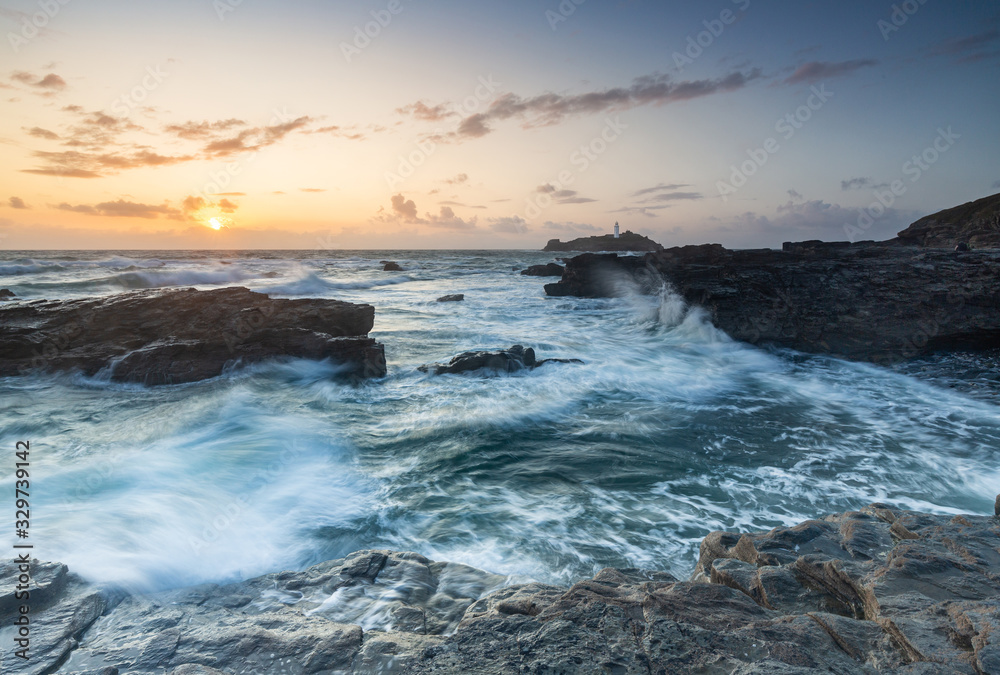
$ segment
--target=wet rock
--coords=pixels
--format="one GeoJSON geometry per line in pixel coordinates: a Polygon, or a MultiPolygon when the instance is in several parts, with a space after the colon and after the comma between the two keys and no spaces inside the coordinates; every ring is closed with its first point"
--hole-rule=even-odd
{"type": "Polygon", "coordinates": [[[8,289],[0,289],[0,300],[6,300],[18,297],[14,293],[8,289]]]}
{"type": "Polygon", "coordinates": [[[549,363],[584,363],[576,359],[549,359],[537,360],[534,350],[530,348],[525,348],[521,345],[515,345],[506,350],[492,351],[485,350],[465,352],[453,358],[446,364],[432,364],[419,367],[420,372],[429,372],[436,375],[465,373],[475,371],[514,372],[526,369],[533,369],[549,363]]]}
{"type": "Polygon", "coordinates": [[[384,261],[383,271],[389,271],[400,272],[404,271],[402,267],[397,263],[393,261],[384,261]]]}
{"type": "Polygon", "coordinates": [[[995,501],[994,509],[995,513],[996,516],[1000,517],[1000,495],[997,495],[997,497],[995,501]]]}
{"type": "Polygon", "coordinates": [[[455,294],[443,296],[437,299],[437,302],[457,302],[464,301],[465,297],[464,294],[455,294]]]}
{"type": "Polygon", "coordinates": [[[754,344],[771,344],[807,352],[831,354],[852,359],[889,363],[943,350],[986,349],[1000,346],[1000,250],[978,250],[956,255],[953,251],[905,246],[898,242],[838,243],[808,242],[786,244],[782,252],[768,249],[731,251],[718,245],[686,246],[635,256],[584,254],[570,260],[560,282],[544,286],[548,296],[613,297],[638,292],[657,292],[668,284],[689,304],[705,308],[714,324],[733,338],[754,344]]]}
{"type": "Polygon", "coordinates": [[[561,277],[564,272],[564,267],[555,263],[549,263],[544,265],[534,265],[530,266],[526,269],[521,271],[521,275],[540,277],[561,277]]]}
{"type": "MultiPolygon", "coordinates": [[[[873,504],[863,509],[756,533],[713,533],[704,539],[695,576],[683,582],[664,572],[609,568],[568,588],[535,583],[504,586],[505,578],[462,565],[434,562],[413,552],[363,551],[298,572],[281,572],[226,586],[208,585],[128,598],[118,604],[88,605],[96,591],[57,564],[36,563],[40,609],[38,629],[51,635],[31,668],[15,663],[10,673],[206,675],[253,673],[617,673],[868,674],[995,673],[1000,659],[1000,519],[984,516],[935,516],[873,504]]],[[[10,641],[11,598],[2,595],[0,639],[10,641]]],[[[12,588],[10,563],[0,567],[0,588],[12,588]]]]}
{"type": "Polygon", "coordinates": [[[80,371],[87,375],[107,374],[112,380],[158,384],[190,382],[218,376],[227,365],[253,363],[284,356],[332,360],[343,364],[344,374],[354,377],[382,377],[386,371],[383,346],[368,337],[374,321],[374,307],[324,299],[276,299],[238,287],[204,291],[194,289],[141,291],[93,299],[22,302],[0,309],[0,375],[20,374],[35,369],[80,371]]]}

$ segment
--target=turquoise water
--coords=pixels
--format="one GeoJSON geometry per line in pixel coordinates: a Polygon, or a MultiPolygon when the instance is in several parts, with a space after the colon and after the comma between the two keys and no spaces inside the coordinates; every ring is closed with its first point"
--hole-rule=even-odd
{"type": "MultiPolygon", "coordinates": [[[[732,341],[670,293],[599,300],[545,298],[542,279],[521,276],[512,269],[553,260],[549,254],[528,252],[146,252],[0,253],[0,285],[25,299],[85,297],[135,288],[244,286],[280,297],[331,297],[376,306],[375,337],[385,344],[390,373],[386,379],[353,386],[331,379],[332,364],[298,360],[260,365],[197,384],[148,388],[60,373],[0,379],[0,448],[28,439],[33,445],[32,539],[37,557],[65,562],[86,577],[152,589],[234,579],[303,566],[368,547],[408,550],[524,579],[567,584],[606,566],[640,566],[690,574],[702,536],[715,529],[764,529],[879,501],[941,513],[990,513],[1000,484],[1000,408],[995,397],[948,386],[946,360],[895,370],[784,351],[767,351],[732,341]],[[512,375],[430,376],[416,369],[470,349],[531,345],[540,357],[580,358],[584,365],[560,364],[512,375]],[[382,272],[382,259],[398,260],[404,273],[382,272]],[[464,292],[463,303],[436,303],[437,296],[464,292]]],[[[7,492],[13,480],[13,459],[0,463],[0,481],[7,492]]],[[[0,546],[15,543],[5,527],[0,546]]]]}

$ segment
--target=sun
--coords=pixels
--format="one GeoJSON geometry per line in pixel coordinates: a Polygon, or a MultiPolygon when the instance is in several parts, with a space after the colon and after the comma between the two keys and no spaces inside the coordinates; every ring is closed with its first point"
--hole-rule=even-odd
{"type": "Polygon", "coordinates": [[[211,228],[215,230],[219,230],[223,227],[223,223],[217,218],[214,217],[209,220],[208,224],[211,228]]]}

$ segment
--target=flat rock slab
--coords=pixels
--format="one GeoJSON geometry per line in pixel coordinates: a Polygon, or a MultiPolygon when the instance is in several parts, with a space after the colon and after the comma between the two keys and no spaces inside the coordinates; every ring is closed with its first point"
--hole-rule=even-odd
{"type": "MultiPolygon", "coordinates": [[[[57,673],[61,675],[189,675],[381,673],[591,673],[598,674],[701,673],[805,675],[822,673],[906,675],[952,673],[975,675],[1000,672],[1000,517],[935,516],[873,504],[863,509],[758,533],[713,533],[704,539],[695,575],[682,582],[664,572],[609,568],[568,588],[535,583],[506,585],[506,578],[458,564],[434,562],[418,554],[376,550],[363,551],[298,572],[281,572],[226,586],[208,585],[122,599],[84,583],[59,564],[34,562],[37,604],[33,601],[33,659],[29,663],[4,656],[4,673],[57,673]]],[[[10,645],[16,609],[12,594],[0,595],[0,640],[10,645]]],[[[13,588],[18,569],[10,562],[0,565],[2,588],[13,588]]]]}
{"type": "Polygon", "coordinates": [[[88,375],[106,374],[112,380],[153,384],[186,383],[220,375],[228,365],[254,363],[279,356],[331,360],[343,364],[345,374],[356,377],[381,377],[386,373],[384,347],[367,336],[374,323],[374,307],[324,299],[276,299],[239,287],[202,291],[192,289],[139,291],[92,299],[16,302],[0,307],[0,376],[22,374],[35,370],[78,371],[88,375]]]}

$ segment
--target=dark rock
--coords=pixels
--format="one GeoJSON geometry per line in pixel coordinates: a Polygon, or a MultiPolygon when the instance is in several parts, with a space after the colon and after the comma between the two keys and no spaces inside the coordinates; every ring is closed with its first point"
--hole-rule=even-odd
{"type": "Polygon", "coordinates": [[[17,297],[15,293],[14,293],[8,289],[0,289],[0,300],[6,300],[17,297]]]}
{"type": "Polygon", "coordinates": [[[965,242],[959,242],[955,247],[955,252],[968,252],[970,249],[969,245],[965,242]]]}
{"type": "Polygon", "coordinates": [[[995,502],[994,508],[996,516],[1000,517],[1000,495],[997,495],[995,502]]]}
{"type": "Polygon", "coordinates": [[[664,249],[661,245],[646,237],[627,230],[616,239],[612,234],[580,238],[564,243],[557,239],[553,239],[548,242],[543,250],[547,252],[586,251],[592,252],[613,251],[619,252],[636,251],[656,251],[664,249]]]}
{"type": "Polygon", "coordinates": [[[927,216],[915,222],[897,235],[902,242],[913,245],[932,248],[951,248],[964,244],[968,247],[979,249],[986,248],[1000,248],[1000,194],[988,197],[971,202],[927,216]]]}
{"type": "Polygon", "coordinates": [[[530,266],[526,269],[521,271],[521,275],[540,277],[561,277],[564,271],[563,267],[555,263],[549,263],[544,265],[534,265],[530,266]]]}
{"type": "Polygon", "coordinates": [[[218,376],[229,363],[252,363],[283,356],[333,360],[345,365],[344,374],[353,377],[382,377],[386,371],[383,346],[367,336],[375,320],[372,306],[322,299],[273,299],[240,287],[203,291],[193,289],[141,291],[94,299],[24,302],[0,309],[0,376],[20,374],[33,369],[78,370],[89,376],[104,371],[112,380],[158,384],[190,382],[218,376]]]}
{"type": "Polygon", "coordinates": [[[398,263],[391,261],[386,261],[384,265],[383,271],[389,271],[400,272],[405,270],[401,267],[398,263]]]}
{"type": "Polygon", "coordinates": [[[436,364],[426,365],[419,368],[420,372],[430,372],[436,375],[447,374],[455,374],[483,370],[499,372],[514,372],[525,369],[533,369],[549,363],[584,363],[576,359],[551,359],[537,360],[534,350],[530,348],[525,348],[521,345],[514,345],[510,349],[495,351],[472,351],[463,353],[453,358],[446,364],[436,364]]]}
{"type": "Polygon", "coordinates": [[[439,298],[438,297],[437,302],[455,302],[464,301],[465,297],[464,294],[455,294],[451,295],[447,295],[439,298]]]}
{"type": "Polygon", "coordinates": [[[974,251],[957,257],[953,252],[889,244],[854,244],[808,242],[785,245],[783,252],[768,249],[732,251],[717,245],[679,247],[637,257],[585,254],[571,259],[560,282],[544,286],[549,296],[611,297],[631,292],[659,290],[665,280],[689,303],[707,309],[715,325],[735,339],[757,344],[767,343],[813,353],[827,353],[858,360],[890,362],[940,350],[983,349],[1000,345],[1000,251],[974,251]]]}

